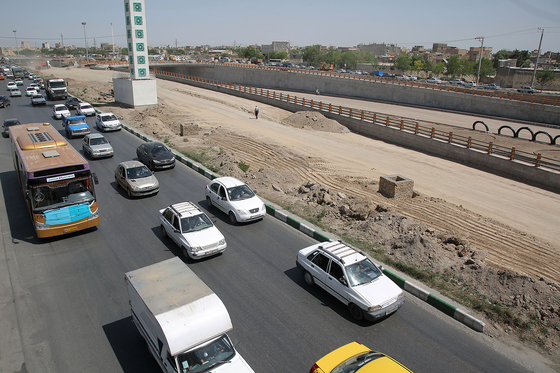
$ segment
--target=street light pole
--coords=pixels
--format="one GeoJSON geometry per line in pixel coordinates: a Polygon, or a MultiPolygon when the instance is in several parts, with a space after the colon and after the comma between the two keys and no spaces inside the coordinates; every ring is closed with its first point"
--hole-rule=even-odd
{"type": "Polygon", "coordinates": [[[18,46],[17,37],[17,30],[13,30],[14,35],[16,44],[16,49],[18,57],[18,63],[21,63],[20,55],[18,46]]]}
{"type": "Polygon", "coordinates": [[[84,28],[84,38],[85,42],[86,54],[87,64],[89,64],[89,55],[87,45],[86,28],[86,22],[82,22],[82,24],[84,28]]]}

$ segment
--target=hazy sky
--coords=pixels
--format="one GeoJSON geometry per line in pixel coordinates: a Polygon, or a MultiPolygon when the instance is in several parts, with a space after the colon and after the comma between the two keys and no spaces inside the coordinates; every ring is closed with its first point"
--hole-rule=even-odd
{"type": "MultiPolygon", "coordinates": [[[[265,0],[239,0],[235,1],[215,0],[146,0],[146,22],[148,29],[148,45],[156,46],[236,45],[269,44],[273,41],[288,41],[294,46],[322,45],[351,47],[359,44],[390,43],[409,48],[419,44],[430,49],[433,43],[444,43],[461,48],[480,47],[480,42],[473,38],[480,36],[485,37],[484,46],[492,47],[494,52],[503,49],[536,50],[540,37],[539,27],[545,29],[541,51],[560,52],[560,0],[397,0],[393,2],[383,1],[380,6],[371,0],[323,1],[265,0]]],[[[88,46],[111,43],[111,22],[116,45],[126,46],[124,9],[124,0],[12,0],[11,5],[6,7],[7,0],[1,0],[0,46],[15,47],[14,29],[18,42],[27,41],[33,47],[38,47],[45,41],[53,46],[63,38],[64,45],[84,46],[84,30],[81,23],[85,21],[88,46]]]]}

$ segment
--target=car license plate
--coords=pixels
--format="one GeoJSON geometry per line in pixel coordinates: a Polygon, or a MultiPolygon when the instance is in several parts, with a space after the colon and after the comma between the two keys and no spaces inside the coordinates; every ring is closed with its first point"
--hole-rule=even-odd
{"type": "Polygon", "coordinates": [[[77,227],[71,227],[67,229],[64,229],[63,231],[64,233],[68,233],[72,232],[77,231],[77,227]]]}
{"type": "Polygon", "coordinates": [[[391,308],[390,308],[386,311],[386,315],[388,315],[396,311],[398,308],[399,307],[395,306],[391,308]]]}

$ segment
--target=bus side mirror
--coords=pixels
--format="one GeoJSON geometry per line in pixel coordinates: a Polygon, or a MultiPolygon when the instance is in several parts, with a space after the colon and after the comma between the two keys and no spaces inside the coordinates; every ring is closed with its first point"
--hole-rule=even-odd
{"type": "Polygon", "coordinates": [[[27,199],[31,199],[31,194],[29,190],[26,190],[25,195],[25,196],[27,199]]]}
{"type": "Polygon", "coordinates": [[[96,185],[99,184],[98,178],[96,174],[97,173],[92,173],[93,178],[94,182],[96,185]]]}

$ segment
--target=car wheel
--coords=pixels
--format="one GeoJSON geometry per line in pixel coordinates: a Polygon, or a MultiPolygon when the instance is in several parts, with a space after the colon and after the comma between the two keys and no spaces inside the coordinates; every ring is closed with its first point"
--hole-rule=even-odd
{"type": "Polygon", "coordinates": [[[206,197],[207,206],[208,208],[212,208],[213,206],[213,205],[209,196],[206,197]]]}
{"type": "Polygon", "coordinates": [[[163,225],[160,225],[162,235],[165,239],[167,236],[167,234],[165,229],[163,225]]]}
{"type": "Polygon", "coordinates": [[[127,194],[129,198],[132,198],[132,194],[130,188],[127,188],[127,194]]]}
{"type": "Polygon", "coordinates": [[[236,224],[237,222],[237,220],[234,213],[232,212],[230,212],[229,215],[230,222],[233,224],[236,224]]]}
{"type": "Polygon", "coordinates": [[[306,283],[310,286],[313,286],[314,284],[314,280],[312,275],[307,271],[305,271],[304,274],[304,279],[306,283]]]}
{"type": "Polygon", "coordinates": [[[182,253],[185,258],[186,259],[190,259],[190,256],[188,254],[188,250],[184,247],[182,247],[182,253]]]}
{"type": "Polygon", "coordinates": [[[351,302],[348,306],[349,310],[351,315],[355,320],[360,321],[363,319],[363,312],[356,304],[352,303],[351,302]]]}

